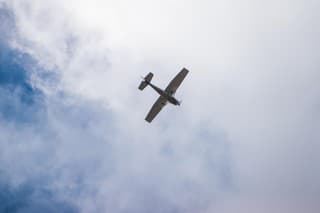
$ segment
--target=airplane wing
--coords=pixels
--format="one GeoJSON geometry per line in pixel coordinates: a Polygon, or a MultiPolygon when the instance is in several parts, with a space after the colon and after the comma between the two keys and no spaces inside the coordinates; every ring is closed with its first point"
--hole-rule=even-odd
{"type": "Polygon", "coordinates": [[[147,121],[150,123],[152,122],[152,121],[161,110],[166,104],[167,102],[166,98],[165,98],[161,96],[157,99],[157,100],[153,105],[151,109],[145,119],[147,121]]]}
{"type": "Polygon", "coordinates": [[[180,85],[188,73],[189,71],[185,68],[183,68],[175,77],[169,84],[165,90],[167,92],[171,95],[173,95],[176,91],[177,89],[180,85]]]}

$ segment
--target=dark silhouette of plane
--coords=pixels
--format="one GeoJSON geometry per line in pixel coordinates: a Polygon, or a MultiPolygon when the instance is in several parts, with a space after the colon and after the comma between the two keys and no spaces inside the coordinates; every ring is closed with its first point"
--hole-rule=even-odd
{"type": "Polygon", "coordinates": [[[145,119],[147,122],[151,123],[152,121],[161,110],[167,103],[168,102],[174,105],[180,105],[182,101],[178,101],[174,96],[175,93],[178,88],[188,73],[189,71],[185,68],[183,68],[168,85],[165,90],[163,90],[156,86],[151,83],[151,79],[153,78],[153,73],[150,72],[147,76],[143,78],[143,81],[139,84],[139,89],[142,90],[148,85],[152,87],[160,96],[157,100],[153,105],[151,109],[145,119]]]}

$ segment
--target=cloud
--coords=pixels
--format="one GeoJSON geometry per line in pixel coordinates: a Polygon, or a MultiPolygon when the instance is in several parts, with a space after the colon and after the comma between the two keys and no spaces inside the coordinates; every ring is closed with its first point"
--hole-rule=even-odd
{"type": "MultiPolygon", "coordinates": [[[[227,2],[195,1],[173,1],[152,2],[140,0],[133,3],[129,1],[46,1],[17,1],[5,1],[6,8],[14,18],[15,33],[5,38],[14,50],[31,58],[32,63],[24,64],[25,71],[30,87],[42,91],[41,110],[35,110],[41,119],[19,129],[5,122],[1,123],[2,139],[4,173],[17,185],[39,176],[43,177],[50,191],[58,198],[78,207],[82,212],[202,212],[231,212],[236,209],[241,212],[272,211],[279,208],[283,212],[290,212],[293,208],[307,212],[316,212],[318,205],[315,199],[319,194],[318,144],[319,138],[319,110],[320,96],[318,92],[319,62],[317,55],[319,32],[317,9],[320,5],[314,1],[231,1],[227,2]],[[176,95],[185,101],[179,109],[168,106],[151,126],[144,122],[143,118],[155,99],[153,91],[147,90],[142,94],[136,88],[139,82],[138,76],[151,71],[155,73],[154,82],[162,88],[183,65],[192,71],[176,95]],[[15,159],[16,155],[25,160],[17,165],[11,164],[15,159]],[[28,141],[23,147],[18,143],[24,139],[28,141]]],[[[18,94],[6,102],[15,103],[19,109],[24,107],[18,94]]]]}
{"type": "Polygon", "coordinates": [[[62,201],[54,200],[51,193],[44,189],[35,191],[34,184],[28,184],[21,186],[17,189],[13,189],[7,185],[1,183],[0,187],[1,191],[0,196],[1,203],[0,212],[39,212],[43,211],[48,212],[76,212],[75,208],[69,204],[65,203],[62,201]]]}
{"type": "MultiPolygon", "coordinates": [[[[52,206],[62,211],[72,211],[76,209],[83,211],[103,212],[110,208],[113,212],[124,212],[128,211],[147,212],[157,206],[157,212],[169,212],[194,211],[207,202],[207,194],[215,193],[220,190],[219,186],[228,188],[231,180],[227,162],[222,162],[226,149],[223,134],[218,131],[214,133],[204,130],[198,131],[192,138],[187,138],[180,134],[180,143],[172,144],[172,138],[173,130],[166,127],[161,128],[168,133],[163,136],[160,131],[154,131],[153,135],[133,128],[132,123],[125,124],[127,128],[120,127],[124,124],[118,118],[119,112],[112,107],[104,107],[104,101],[96,98],[79,96],[79,94],[61,86],[64,79],[59,66],[44,65],[29,48],[26,43],[18,44],[19,38],[10,42],[16,50],[6,50],[12,52],[11,57],[4,56],[2,62],[5,71],[3,76],[7,78],[6,85],[10,84],[14,88],[21,88],[24,95],[32,98],[33,104],[25,105],[20,94],[4,89],[7,99],[3,106],[7,103],[18,110],[11,113],[18,119],[0,122],[1,136],[1,175],[3,179],[3,184],[7,186],[7,190],[12,191],[12,198],[4,199],[5,208],[15,208],[25,212],[38,207],[47,211],[55,211],[52,206]],[[35,200],[20,195],[20,191],[24,191],[25,186],[30,187],[28,194],[35,194],[35,200]],[[21,121],[22,115],[16,112],[20,112],[31,118],[26,124],[21,121]],[[27,56],[17,61],[9,61],[13,58],[19,58],[20,53],[27,56]],[[207,137],[217,138],[217,142],[212,144],[208,141],[207,137]],[[214,191],[207,188],[208,184],[213,186],[218,185],[214,191]],[[188,154],[192,148],[196,150],[190,158],[188,154]],[[206,149],[216,152],[213,158],[206,149]],[[197,144],[192,144],[185,146],[193,140],[198,140],[197,144]],[[160,143],[154,137],[163,139],[164,143],[160,143]],[[43,193],[50,195],[40,199],[43,193]],[[201,154],[205,157],[200,159],[196,157],[201,154]],[[221,147],[220,151],[213,151],[217,147],[221,147]],[[211,171],[206,170],[210,167],[216,167],[211,171]],[[36,90],[41,90],[40,94],[36,95],[36,90]],[[54,75],[45,75],[52,71],[54,75]],[[191,168],[197,168],[196,172],[191,168]]],[[[177,131],[184,132],[182,128],[177,131]]],[[[139,119],[142,125],[143,120],[139,119]]]]}

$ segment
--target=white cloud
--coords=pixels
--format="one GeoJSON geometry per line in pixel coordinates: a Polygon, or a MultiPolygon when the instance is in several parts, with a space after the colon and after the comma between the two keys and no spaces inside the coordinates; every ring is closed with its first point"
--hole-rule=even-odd
{"type": "MultiPolygon", "coordinates": [[[[121,169],[115,179],[105,183],[97,196],[100,202],[114,193],[120,196],[129,196],[113,206],[121,212],[122,205],[133,205],[131,195],[124,193],[130,174],[139,179],[133,182],[140,187],[147,187],[139,177],[149,177],[148,181],[160,184],[156,189],[165,189],[162,195],[184,210],[183,205],[190,206],[189,200],[211,200],[221,192],[215,192],[215,174],[211,177],[211,168],[204,166],[208,161],[203,155],[213,136],[198,139],[198,132],[204,128],[216,134],[222,132],[227,136],[219,140],[230,145],[230,155],[221,148],[221,154],[229,161],[226,165],[218,160],[218,166],[231,167],[234,186],[239,192],[234,202],[231,198],[229,204],[245,208],[251,204],[246,201],[260,196],[267,201],[265,205],[258,201],[258,209],[278,206],[272,202],[275,194],[284,203],[283,212],[290,211],[292,202],[301,199],[301,206],[308,203],[316,208],[318,204],[309,197],[320,194],[320,189],[317,151],[319,147],[319,112],[320,98],[318,82],[319,74],[318,40],[319,36],[318,11],[320,4],[316,1],[227,1],[223,2],[201,1],[98,1],[39,1],[14,1],[6,2],[15,13],[18,35],[14,44],[18,48],[31,54],[41,66],[57,73],[61,80],[57,88],[44,86],[49,93],[58,90],[99,103],[112,112],[117,130],[115,137],[116,168],[121,169]],[[163,87],[183,65],[192,71],[176,95],[185,101],[180,108],[168,107],[151,126],[143,122],[143,118],[155,99],[155,93],[149,89],[141,93],[136,89],[140,76],[150,71],[155,73],[154,81],[163,87]],[[181,196],[183,187],[176,186],[175,176],[196,182],[196,189],[201,191],[199,199],[194,197],[175,200],[175,196],[170,197],[168,187],[181,196]],[[173,151],[172,157],[164,158],[158,153],[167,142],[173,151]],[[172,176],[166,177],[169,171],[174,171],[172,176]],[[205,141],[196,146],[197,140],[205,141]],[[110,186],[116,180],[116,186],[110,186]],[[109,187],[113,193],[108,193],[109,187]]],[[[214,149],[210,149],[212,159],[221,159],[214,149]]],[[[43,85],[40,79],[35,78],[35,85],[43,85]]],[[[86,209],[91,210],[93,204],[88,201],[86,209]]]]}

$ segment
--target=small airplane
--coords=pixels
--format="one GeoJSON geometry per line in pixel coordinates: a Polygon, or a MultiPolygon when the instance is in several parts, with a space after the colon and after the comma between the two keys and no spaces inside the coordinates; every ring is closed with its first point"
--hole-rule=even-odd
{"type": "Polygon", "coordinates": [[[178,88],[188,73],[189,71],[185,68],[183,68],[168,85],[165,90],[163,90],[156,86],[151,83],[151,79],[153,78],[153,73],[150,72],[146,77],[142,77],[143,81],[140,84],[138,88],[142,91],[147,85],[151,86],[160,96],[157,100],[153,105],[151,109],[145,119],[147,122],[151,123],[152,121],[161,110],[167,103],[168,102],[174,105],[180,105],[182,101],[178,101],[174,96],[175,93],[178,88]]]}

